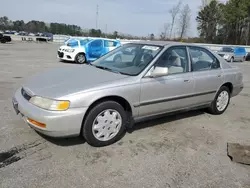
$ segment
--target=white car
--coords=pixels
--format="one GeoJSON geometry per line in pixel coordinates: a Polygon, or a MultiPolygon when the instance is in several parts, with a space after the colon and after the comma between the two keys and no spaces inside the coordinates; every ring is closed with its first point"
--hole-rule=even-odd
{"type": "MultiPolygon", "coordinates": [[[[88,38],[80,38],[82,39],[75,38],[71,38],[67,40],[66,40],[64,45],[63,45],[59,47],[57,56],[60,60],[71,61],[76,61],[76,57],[78,54],[85,53],[85,50],[84,45],[90,41],[92,39],[88,38]]],[[[85,60],[83,60],[81,61],[85,62],[85,60]]]]}
{"type": "Polygon", "coordinates": [[[117,47],[121,46],[121,44],[119,40],[104,38],[93,38],[88,37],[84,38],[72,38],[66,41],[65,44],[58,49],[58,55],[57,55],[60,60],[70,61],[82,64],[83,63],[89,63],[95,60],[109,52],[117,47]]]}

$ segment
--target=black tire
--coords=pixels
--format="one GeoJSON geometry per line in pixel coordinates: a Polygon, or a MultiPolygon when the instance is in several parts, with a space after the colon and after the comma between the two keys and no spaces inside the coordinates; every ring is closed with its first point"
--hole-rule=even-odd
{"type": "Polygon", "coordinates": [[[78,54],[77,54],[75,58],[75,62],[79,64],[83,64],[86,63],[86,57],[84,53],[80,53],[78,54]],[[84,60],[82,62],[80,59],[81,56],[84,60]]]}
{"type": "Polygon", "coordinates": [[[230,62],[231,63],[235,62],[234,61],[234,57],[231,57],[230,62]]]}
{"type": "Polygon", "coordinates": [[[87,116],[83,124],[82,133],[83,136],[89,145],[96,147],[100,147],[110,145],[121,139],[122,136],[125,131],[127,119],[127,114],[122,106],[118,103],[114,101],[105,101],[98,104],[91,109],[87,115],[87,116]],[[93,124],[95,120],[99,114],[107,109],[111,109],[116,111],[119,113],[122,120],[121,126],[120,129],[116,135],[112,138],[110,140],[104,141],[97,139],[94,135],[92,129],[93,124]]]}
{"type": "Polygon", "coordinates": [[[222,86],[217,93],[212,103],[211,104],[211,105],[208,110],[211,114],[218,115],[223,114],[226,110],[230,102],[231,95],[230,92],[229,88],[225,86],[222,86]],[[223,110],[219,110],[217,106],[217,102],[219,95],[223,92],[227,92],[229,97],[228,96],[228,100],[226,106],[223,110]]]}
{"type": "Polygon", "coordinates": [[[6,43],[7,42],[6,39],[2,38],[0,42],[2,43],[6,43]]]}

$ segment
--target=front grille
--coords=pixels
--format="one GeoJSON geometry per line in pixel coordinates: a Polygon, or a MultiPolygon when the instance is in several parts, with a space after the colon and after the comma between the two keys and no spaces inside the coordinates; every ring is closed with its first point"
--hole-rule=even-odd
{"type": "Polygon", "coordinates": [[[218,54],[222,57],[225,55],[223,54],[218,54]]]}
{"type": "Polygon", "coordinates": [[[58,55],[61,59],[64,55],[64,53],[59,51],[58,52],[58,55]]]}
{"type": "Polygon", "coordinates": [[[27,100],[29,101],[31,97],[30,93],[29,95],[22,87],[21,92],[22,96],[27,100]]]}

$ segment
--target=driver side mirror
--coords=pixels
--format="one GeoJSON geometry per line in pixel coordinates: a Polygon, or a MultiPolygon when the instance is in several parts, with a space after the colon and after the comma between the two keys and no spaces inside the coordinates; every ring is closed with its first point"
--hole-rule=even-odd
{"type": "Polygon", "coordinates": [[[151,77],[159,77],[168,75],[168,68],[166,67],[157,67],[157,66],[151,71],[150,72],[148,76],[151,77]]]}

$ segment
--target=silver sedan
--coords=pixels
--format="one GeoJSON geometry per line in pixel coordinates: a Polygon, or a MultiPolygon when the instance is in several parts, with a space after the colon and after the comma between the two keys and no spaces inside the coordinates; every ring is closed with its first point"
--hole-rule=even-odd
{"type": "Polygon", "coordinates": [[[243,88],[243,75],[239,69],[230,65],[221,57],[206,48],[194,45],[182,43],[160,42],[138,42],[128,43],[112,51],[90,64],[53,69],[33,76],[16,91],[13,98],[13,105],[16,113],[20,115],[29,126],[41,133],[53,137],[83,136],[88,143],[93,146],[102,146],[109,145],[120,139],[125,130],[132,127],[134,123],[143,119],[166,113],[192,109],[197,108],[206,108],[213,114],[222,114],[227,108],[231,98],[240,93],[243,88]]]}

